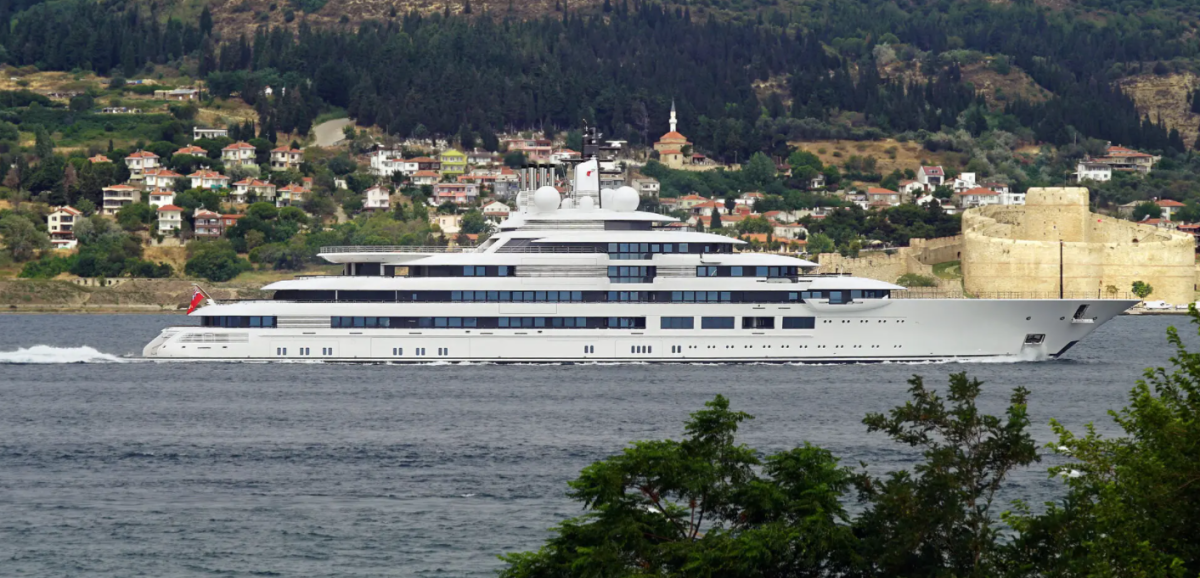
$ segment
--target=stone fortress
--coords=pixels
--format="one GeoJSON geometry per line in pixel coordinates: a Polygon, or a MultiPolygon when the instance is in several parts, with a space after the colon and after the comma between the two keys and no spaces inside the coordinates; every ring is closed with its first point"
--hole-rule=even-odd
{"type": "MultiPolygon", "coordinates": [[[[1175,305],[1193,302],[1200,270],[1195,263],[1196,241],[1192,235],[1090,213],[1087,188],[1033,188],[1028,191],[1025,205],[996,205],[967,210],[963,215],[962,236],[934,239],[911,239],[911,246],[885,252],[869,252],[853,260],[834,253],[819,255],[819,273],[841,272],[892,282],[907,272],[933,278],[933,265],[959,259],[963,279],[937,279],[936,293],[964,292],[968,297],[1057,298],[1060,292],[1067,298],[1130,297],[1133,281],[1144,281],[1154,288],[1147,300],[1161,300],[1175,305]]],[[[930,289],[913,289],[918,295],[930,289]]]]}
{"type": "Polygon", "coordinates": [[[1089,189],[1081,188],[1031,188],[1024,206],[988,206],[963,213],[963,246],[961,263],[966,293],[977,294],[1004,292],[1057,294],[1061,290],[1067,297],[1106,296],[1114,291],[1123,296],[1129,292],[1134,281],[1144,281],[1154,288],[1148,299],[1183,305],[1193,301],[1196,275],[1195,256],[1195,238],[1191,235],[1108,217],[1089,212],[1089,189]]]}

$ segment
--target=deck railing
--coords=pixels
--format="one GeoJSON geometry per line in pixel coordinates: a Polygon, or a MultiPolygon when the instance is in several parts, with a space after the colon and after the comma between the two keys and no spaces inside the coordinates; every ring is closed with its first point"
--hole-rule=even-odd
{"type": "Polygon", "coordinates": [[[330,246],[322,247],[319,253],[324,254],[347,253],[386,253],[409,254],[440,253],[465,253],[474,252],[477,247],[473,246],[384,246],[330,246]]]}
{"type": "Polygon", "coordinates": [[[970,293],[957,291],[923,290],[919,288],[911,288],[904,291],[893,291],[890,297],[894,299],[996,299],[1019,300],[1055,300],[1059,299],[1086,300],[1140,300],[1133,293],[1124,292],[1111,293],[1105,292],[1067,292],[1061,295],[1057,292],[992,292],[970,293]]]}

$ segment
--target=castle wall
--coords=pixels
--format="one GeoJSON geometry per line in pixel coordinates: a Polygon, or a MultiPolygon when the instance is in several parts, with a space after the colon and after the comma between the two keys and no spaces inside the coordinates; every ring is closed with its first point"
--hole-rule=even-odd
{"type": "Polygon", "coordinates": [[[1056,189],[1029,189],[1026,206],[993,206],[969,210],[963,214],[964,245],[962,263],[966,291],[976,294],[1003,292],[1058,294],[1061,285],[1064,294],[1077,296],[1109,294],[1110,285],[1123,295],[1129,292],[1133,282],[1141,280],[1155,288],[1149,299],[1181,304],[1193,301],[1196,276],[1194,238],[1190,235],[1092,214],[1087,209],[1087,190],[1082,188],[1056,189]]]}

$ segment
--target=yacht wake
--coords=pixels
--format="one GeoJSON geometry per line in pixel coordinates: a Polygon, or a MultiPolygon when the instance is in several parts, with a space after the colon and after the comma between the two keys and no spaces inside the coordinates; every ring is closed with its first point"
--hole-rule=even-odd
{"type": "Polygon", "coordinates": [[[0,364],[60,364],[83,363],[122,363],[126,361],[118,356],[101,352],[91,347],[86,346],[78,347],[56,347],[45,345],[38,345],[27,348],[19,348],[15,351],[0,351],[0,364]]]}

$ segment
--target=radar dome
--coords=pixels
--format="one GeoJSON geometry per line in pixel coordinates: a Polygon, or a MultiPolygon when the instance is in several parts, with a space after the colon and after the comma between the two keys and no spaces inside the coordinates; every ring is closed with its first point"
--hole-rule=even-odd
{"type": "Polygon", "coordinates": [[[561,201],[560,195],[558,191],[555,187],[547,185],[539,188],[535,192],[533,196],[534,205],[539,212],[552,212],[558,209],[561,201]]]}
{"type": "Polygon", "coordinates": [[[637,210],[640,200],[638,193],[632,187],[626,186],[622,186],[615,191],[612,197],[613,200],[611,208],[617,211],[626,212],[632,212],[637,210]]]}
{"type": "Polygon", "coordinates": [[[610,188],[601,189],[600,196],[600,200],[602,208],[609,209],[613,209],[612,203],[615,196],[615,191],[610,188]]]}
{"type": "Polygon", "coordinates": [[[564,198],[561,202],[559,209],[571,209],[575,208],[573,200],[570,198],[564,198]]]}
{"type": "Polygon", "coordinates": [[[593,198],[589,196],[585,196],[580,199],[578,203],[580,209],[585,211],[594,209],[595,205],[593,198]]]}

